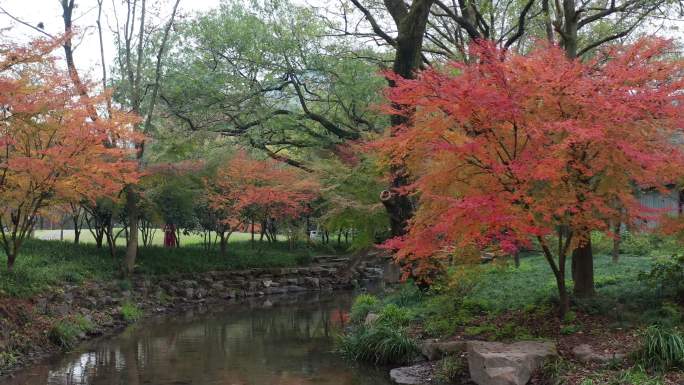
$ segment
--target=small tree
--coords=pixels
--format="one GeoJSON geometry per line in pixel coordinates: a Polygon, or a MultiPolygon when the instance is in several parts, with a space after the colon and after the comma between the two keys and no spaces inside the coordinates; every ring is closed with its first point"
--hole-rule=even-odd
{"type": "Polygon", "coordinates": [[[130,126],[138,120],[133,116],[114,110],[110,120],[92,120],[89,107],[105,105],[106,95],[92,99],[82,96],[74,89],[68,74],[58,69],[49,54],[54,45],[39,40],[26,47],[6,45],[0,47],[0,180],[0,243],[7,256],[7,268],[11,271],[22,243],[31,231],[40,212],[51,204],[94,199],[99,196],[113,195],[119,192],[122,186],[137,179],[134,164],[126,160],[127,152],[124,148],[129,139],[130,126]]]}
{"type": "Polygon", "coordinates": [[[223,225],[219,234],[221,241],[221,252],[225,253],[226,243],[231,234],[246,222],[256,219],[263,224],[282,219],[296,219],[308,210],[307,203],[316,197],[317,184],[307,177],[299,170],[284,165],[273,160],[257,160],[250,158],[245,152],[239,151],[224,166],[220,168],[214,178],[206,180],[206,192],[209,206],[215,213],[219,223],[223,225]]]}
{"type": "Polygon", "coordinates": [[[470,64],[453,63],[444,70],[433,69],[422,72],[416,80],[396,78],[397,86],[386,93],[392,103],[391,111],[409,117],[409,122],[394,129],[395,135],[381,140],[376,144],[393,164],[406,162],[412,182],[410,190],[419,196],[420,204],[405,237],[392,239],[387,245],[398,250],[397,258],[420,274],[427,274],[440,266],[440,257],[449,257],[463,249],[493,247],[512,253],[536,240],[557,279],[562,314],[569,308],[569,301],[565,284],[567,255],[586,243],[592,230],[608,231],[608,223],[634,221],[645,213],[635,196],[635,188],[661,188],[678,180],[684,169],[684,154],[673,138],[684,125],[682,109],[684,82],[682,61],[667,58],[672,46],[667,41],[642,40],[632,46],[612,48],[587,63],[568,59],[558,47],[541,47],[526,55],[504,52],[481,43],[472,47],[477,59],[470,64]]]}

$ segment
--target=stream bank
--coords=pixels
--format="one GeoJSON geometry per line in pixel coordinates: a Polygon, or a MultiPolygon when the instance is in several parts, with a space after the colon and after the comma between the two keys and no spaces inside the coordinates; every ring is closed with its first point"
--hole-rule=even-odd
{"type": "Polygon", "coordinates": [[[236,304],[251,300],[262,301],[267,306],[276,298],[314,292],[329,292],[335,290],[346,290],[380,281],[383,277],[383,269],[376,262],[355,260],[348,257],[322,256],[314,259],[314,265],[289,268],[250,269],[231,271],[211,271],[200,274],[185,274],[149,277],[135,274],[130,280],[100,281],[88,281],[79,285],[69,284],[27,299],[7,298],[0,299],[0,378],[11,375],[17,370],[42,360],[46,357],[72,348],[82,341],[114,334],[135,321],[155,314],[178,313],[194,308],[236,304]]]}

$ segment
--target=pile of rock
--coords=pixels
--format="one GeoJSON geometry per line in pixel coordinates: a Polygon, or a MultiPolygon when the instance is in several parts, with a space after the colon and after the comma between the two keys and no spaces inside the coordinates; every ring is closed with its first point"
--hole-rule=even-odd
{"type": "Polygon", "coordinates": [[[435,361],[449,355],[467,353],[469,374],[473,382],[479,385],[524,385],[528,383],[533,373],[543,365],[544,361],[557,355],[554,343],[533,341],[508,344],[496,342],[474,341],[449,341],[427,340],[420,343],[420,349],[424,357],[430,361],[411,366],[392,369],[389,374],[391,378],[397,385],[425,385],[431,382],[435,368],[435,361]]]}

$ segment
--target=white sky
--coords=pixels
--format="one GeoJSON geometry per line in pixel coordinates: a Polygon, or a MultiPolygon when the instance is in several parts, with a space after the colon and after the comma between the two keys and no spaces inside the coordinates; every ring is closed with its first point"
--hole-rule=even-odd
{"type": "MultiPolygon", "coordinates": [[[[77,7],[73,16],[74,23],[80,30],[83,36],[77,36],[74,40],[78,44],[75,51],[75,60],[80,72],[84,75],[89,74],[92,80],[100,77],[100,64],[99,43],[96,29],[97,9],[97,0],[76,0],[77,7]]],[[[44,25],[46,31],[54,35],[63,32],[62,12],[59,0],[0,0],[0,6],[14,16],[35,26],[41,21],[44,25]]],[[[120,8],[121,0],[104,0],[103,21],[103,34],[105,41],[105,57],[108,66],[113,62],[114,46],[110,27],[114,27],[115,21],[112,15],[113,4],[119,4],[119,14],[126,12],[120,8]]],[[[0,39],[9,39],[28,40],[41,34],[28,27],[15,22],[0,11],[0,39]]],[[[179,8],[179,15],[186,15],[210,9],[218,6],[222,0],[181,0],[179,8]]],[[[657,34],[681,39],[684,26],[683,20],[665,21],[666,27],[661,26],[657,27],[651,26],[645,27],[657,34]]],[[[161,20],[152,21],[160,26],[168,20],[172,7],[172,0],[147,0],[148,8],[158,9],[161,20]]],[[[335,0],[294,0],[295,3],[308,4],[313,4],[324,7],[339,3],[335,0]]],[[[57,50],[55,54],[60,55],[62,50],[57,50]]],[[[672,16],[676,19],[682,18],[678,15],[672,16]]]]}
{"type": "MultiPolygon", "coordinates": [[[[88,73],[91,77],[99,78],[100,71],[100,59],[99,44],[96,26],[97,14],[97,0],[76,0],[77,7],[74,11],[73,22],[80,30],[82,36],[77,36],[73,42],[78,45],[74,53],[76,64],[82,74],[88,73]]],[[[42,21],[46,32],[55,35],[63,32],[62,8],[58,0],[0,0],[0,6],[14,16],[35,26],[42,21]]],[[[14,21],[0,11],[0,39],[10,39],[28,40],[42,35],[28,27],[14,21]]],[[[113,28],[116,23],[111,12],[113,3],[121,4],[120,0],[104,0],[102,23],[106,61],[108,65],[112,62],[114,54],[114,44],[109,25],[113,28]]],[[[221,0],[181,0],[179,7],[179,14],[191,14],[198,11],[202,11],[217,7],[221,0]]],[[[160,24],[166,21],[172,10],[172,0],[148,0],[148,7],[160,7],[160,15],[163,20],[160,24]]],[[[56,50],[56,54],[60,55],[62,50],[56,50]]]]}

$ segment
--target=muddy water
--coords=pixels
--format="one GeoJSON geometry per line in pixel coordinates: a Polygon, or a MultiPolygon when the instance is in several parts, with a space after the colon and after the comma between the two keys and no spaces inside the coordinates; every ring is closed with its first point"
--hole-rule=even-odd
{"type": "Polygon", "coordinates": [[[336,293],[327,296],[303,297],[297,299],[259,300],[252,303],[225,307],[200,309],[182,314],[149,319],[131,327],[118,336],[94,341],[74,352],[31,367],[1,384],[10,385],[190,385],[311,385],[389,385],[386,372],[351,364],[332,352],[334,337],[344,321],[346,311],[349,307],[350,295],[336,293]]]}

